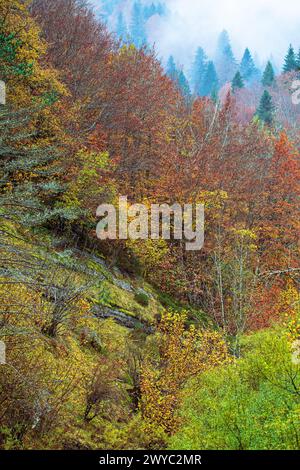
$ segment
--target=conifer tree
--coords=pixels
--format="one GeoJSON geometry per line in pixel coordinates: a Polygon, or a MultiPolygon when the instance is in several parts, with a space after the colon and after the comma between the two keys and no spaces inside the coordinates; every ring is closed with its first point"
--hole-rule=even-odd
{"type": "Polygon", "coordinates": [[[297,56],[297,69],[300,70],[300,48],[297,56]]]}
{"type": "Polygon", "coordinates": [[[259,72],[255,65],[254,61],[248,48],[246,48],[246,49],[243,56],[240,67],[240,72],[244,80],[248,82],[251,82],[258,78],[259,72]]]}
{"type": "Polygon", "coordinates": [[[197,50],[193,64],[191,74],[191,78],[194,94],[197,96],[202,96],[203,94],[203,80],[205,75],[207,64],[207,57],[204,51],[200,46],[197,50]]]}
{"type": "Polygon", "coordinates": [[[182,94],[187,101],[189,101],[191,98],[191,92],[190,88],[189,83],[182,69],[178,74],[178,80],[177,78],[178,85],[182,94]]]}
{"type": "Polygon", "coordinates": [[[126,23],[122,12],[120,12],[118,16],[116,30],[116,32],[118,36],[122,41],[123,42],[125,41],[128,35],[128,33],[126,23]]]}
{"type": "Polygon", "coordinates": [[[203,86],[202,93],[203,91],[203,96],[211,96],[218,91],[219,86],[219,82],[218,77],[213,61],[209,61],[207,65],[207,69],[203,80],[203,86]]]}
{"type": "Polygon", "coordinates": [[[287,55],[286,54],[283,70],[284,73],[288,73],[297,70],[297,62],[295,53],[294,49],[291,44],[290,46],[287,55]]]}
{"type": "Polygon", "coordinates": [[[146,45],[147,41],[146,38],[145,21],[143,8],[140,0],[139,0],[134,3],[132,13],[131,26],[130,30],[133,43],[137,48],[141,48],[142,46],[146,45]]]}
{"type": "Polygon", "coordinates": [[[270,94],[267,90],[265,90],[261,98],[259,106],[256,113],[257,117],[263,122],[268,125],[273,125],[275,107],[274,107],[271,95],[270,94]]]}
{"type": "Polygon", "coordinates": [[[216,66],[219,79],[221,86],[227,82],[231,82],[237,70],[237,66],[230,42],[228,32],[224,30],[220,35],[218,41],[217,51],[216,58],[216,66]]]}
{"type": "MultiPolygon", "coordinates": [[[[10,110],[3,105],[0,109],[0,193],[1,217],[29,226],[40,225],[64,213],[64,209],[57,209],[55,205],[57,196],[65,190],[61,183],[62,169],[58,162],[62,156],[55,145],[47,146],[37,144],[37,135],[28,133],[35,110],[24,110],[16,111],[10,110]]],[[[69,218],[66,213],[64,218],[69,218]]]]}
{"type": "Polygon", "coordinates": [[[168,60],[167,64],[166,73],[170,79],[176,81],[178,77],[178,73],[174,58],[172,55],[171,55],[168,60]]]}
{"type": "Polygon", "coordinates": [[[232,83],[232,88],[233,94],[237,89],[241,89],[244,88],[245,85],[244,84],[243,78],[240,72],[238,71],[234,77],[232,83]]]}
{"type": "Polygon", "coordinates": [[[263,86],[268,87],[272,86],[273,82],[274,84],[275,77],[275,73],[272,65],[270,61],[268,61],[268,62],[265,69],[263,74],[262,81],[263,86]]]}

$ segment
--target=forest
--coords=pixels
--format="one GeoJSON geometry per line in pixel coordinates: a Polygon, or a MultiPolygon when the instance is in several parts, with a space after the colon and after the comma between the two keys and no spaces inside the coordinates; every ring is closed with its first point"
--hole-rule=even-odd
{"type": "Polygon", "coordinates": [[[279,70],[270,59],[261,69],[248,47],[240,59],[234,55],[229,32],[221,30],[214,59],[199,45],[188,71],[172,56],[164,62],[147,38],[149,20],[169,14],[163,1],[144,6],[137,0],[124,15],[117,0],[103,2],[101,15],[87,0],[0,0],[0,81],[0,179],[0,450],[179,450],[300,450],[300,265],[299,261],[300,123],[300,44],[290,46],[279,70]],[[203,204],[205,209],[205,243],[200,251],[186,251],[184,239],[97,240],[97,206],[116,203],[125,194],[131,204],[203,204]]]}

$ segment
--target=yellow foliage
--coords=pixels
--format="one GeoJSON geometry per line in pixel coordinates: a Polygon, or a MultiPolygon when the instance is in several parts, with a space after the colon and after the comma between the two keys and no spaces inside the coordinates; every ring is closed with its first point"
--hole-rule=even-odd
{"type": "Polygon", "coordinates": [[[143,418],[150,428],[157,428],[171,434],[175,432],[179,424],[179,419],[176,414],[181,398],[182,389],[187,380],[211,368],[223,364],[229,360],[226,344],[218,332],[198,330],[193,324],[186,330],[187,314],[165,313],[159,325],[159,332],[157,340],[158,353],[155,360],[152,349],[145,359],[142,368],[141,393],[141,410],[143,418]]]}

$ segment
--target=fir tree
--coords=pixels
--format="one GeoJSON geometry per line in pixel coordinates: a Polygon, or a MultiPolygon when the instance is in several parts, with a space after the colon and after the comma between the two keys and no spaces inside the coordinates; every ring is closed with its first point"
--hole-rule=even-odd
{"type": "Polygon", "coordinates": [[[244,88],[245,85],[244,84],[243,78],[240,72],[238,71],[234,77],[232,83],[232,88],[233,94],[237,89],[241,89],[244,88]]]}
{"type": "Polygon", "coordinates": [[[297,69],[300,70],[300,48],[297,56],[297,69]]]}
{"type": "Polygon", "coordinates": [[[218,91],[219,86],[219,82],[218,77],[213,61],[209,61],[207,65],[207,68],[204,76],[203,83],[203,89],[202,87],[203,96],[211,96],[218,91]]]}
{"type": "Polygon", "coordinates": [[[2,217],[14,220],[25,225],[40,225],[64,213],[63,209],[55,209],[56,196],[64,191],[60,181],[62,170],[57,163],[61,156],[55,146],[36,146],[36,135],[28,134],[27,128],[30,127],[30,121],[35,117],[29,110],[17,111],[11,111],[5,106],[0,109],[0,200],[2,217]]]}
{"type": "Polygon", "coordinates": [[[181,92],[185,99],[188,101],[191,99],[191,92],[190,88],[189,83],[182,69],[178,74],[178,77],[177,82],[181,92]]]}
{"type": "Polygon", "coordinates": [[[265,90],[261,98],[259,106],[256,113],[257,117],[263,122],[268,125],[272,125],[274,118],[274,114],[275,108],[273,104],[272,98],[268,91],[266,90],[265,90]]]}
{"type": "Polygon", "coordinates": [[[119,38],[124,42],[126,39],[128,35],[127,27],[122,12],[120,12],[118,16],[116,30],[116,32],[119,38]]]}
{"type": "Polygon", "coordinates": [[[203,96],[203,82],[206,70],[207,64],[207,57],[204,51],[201,47],[199,47],[196,53],[195,59],[193,63],[191,74],[191,78],[194,94],[197,96],[203,96]]]}
{"type": "Polygon", "coordinates": [[[254,61],[248,48],[246,48],[240,66],[240,71],[242,76],[245,81],[250,82],[254,81],[259,76],[259,72],[255,65],[254,61]]]}
{"type": "Polygon", "coordinates": [[[141,48],[143,46],[147,43],[146,37],[145,22],[143,10],[142,6],[140,1],[136,1],[133,6],[132,16],[131,23],[131,28],[130,32],[133,43],[137,48],[141,48]]]}
{"type": "Polygon", "coordinates": [[[284,73],[288,73],[297,70],[297,62],[295,53],[294,49],[291,44],[290,46],[287,55],[286,54],[283,70],[284,73]]]}
{"type": "Polygon", "coordinates": [[[170,79],[176,81],[178,77],[178,73],[174,58],[173,56],[170,56],[167,63],[166,73],[170,79]]]}
{"type": "Polygon", "coordinates": [[[237,70],[237,66],[235,58],[232,49],[228,33],[224,30],[220,35],[218,41],[217,51],[216,58],[216,64],[219,80],[221,86],[227,82],[231,82],[237,70]]]}
{"type": "Polygon", "coordinates": [[[263,74],[262,81],[263,86],[268,87],[272,86],[272,83],[273,85],[275,79],[275,75],[273,67],[270,61],[268,61],[268,62],[265,69],[263,74]]]}

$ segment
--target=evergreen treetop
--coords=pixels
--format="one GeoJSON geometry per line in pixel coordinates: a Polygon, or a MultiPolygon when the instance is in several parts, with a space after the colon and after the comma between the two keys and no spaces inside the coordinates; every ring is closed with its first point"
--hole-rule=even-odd
{"type": "Polygon", "coordinates": [[[203,83],[203,96],[211,96],[218,91],[219,86],[219,82],[218,77],[213,61],[209,61],[207,65],[207,68],[204,76],[203,83]]]}
{"type": "Polygon", "coordinates": [[[177,79],[178,75],[178,73],[174,58],[172,55],[171,55],[168,60],[166,69],[166,73],[168,76],[170,78],[175,81],[177,79]]]}
{"type": "Polygon", "coordinates": [[[185,99],[188,101],[191,99],[191,92],[190,88],[189,83],[182,69],[180,72],[179,70],[177,82],[181,92],[185,99]]]}
{"type": "Polygon", "coordinates": [[[124,16],[122,12],[120,12],[118,16],[116,30],[116,32],[119,38],[123,41],[125,41],[128,35],[127,26],[125,21],[124,16]]]}
{"type": "Polygon", "coordinates": [[[143,46],[147,43],[145,23],[146,23],[144,16],[144,11],[140,0],[137,0],[133,5],[130,32],[133,43],[137,48],[141,48],[143,46]]]}
{"type": "Polygon", "coordinates": [[[297,61],[294,49],[292,45],[290,45],[289,48],[288,52],[285,58],[283,70],[284,73],[289,73],[289,72],[297,70],[297,61]]]}
{"type": "Polygon", "coordinates": [[[221,86],[227,82],[231,82],[237,70],[237,66],[230,42],[228,32],[224,30],[220,35],[218,41],[217,51],[216,58],[216,65],[221,86]]]}
{"type": "Polygon", "coordinates": [[[246,49],[243,56],[240,67],[240,72],[244,80],[248,82],[253,81],[259,74],[259,72],[255,65],[254,61],[250,52],[248,48],[246,48],[246,49]]]}
{"type": "Polygon", "coordinates": [[[270,94],[267,90],[265,90],[261,98],[256,114],[259,119],[264,123],[269,126],[273,124],[274,118],[274,114],[275,108],[273,104],[272,98],[270,94]]]}
{"type": "Polygon", "coordinates": [[[238,70],[234,77],[232,83],[232,88],[233,94],[237,89],[241,89],[244,88],[245,85],[244,84],[243,78],[240,72],[238,70]]]}
{"type": "Polygon", "coordinates": [[[202,96],[202,89],[204,76],[206,71],[207,63],[207,57],[204,51],[200,46],[197,50],[193,64],[191,72],[191,80],[193,88],[194,94],[197,96],[202,96]]]}
{"type": "Polygon", "coordinates": [[[275,73],[272,65],[270,61],[268,61],[268,62],[265,69],[263,74],[262,81],[263,86],[267,87],[271,87],[275,80],[275,73]]]}

